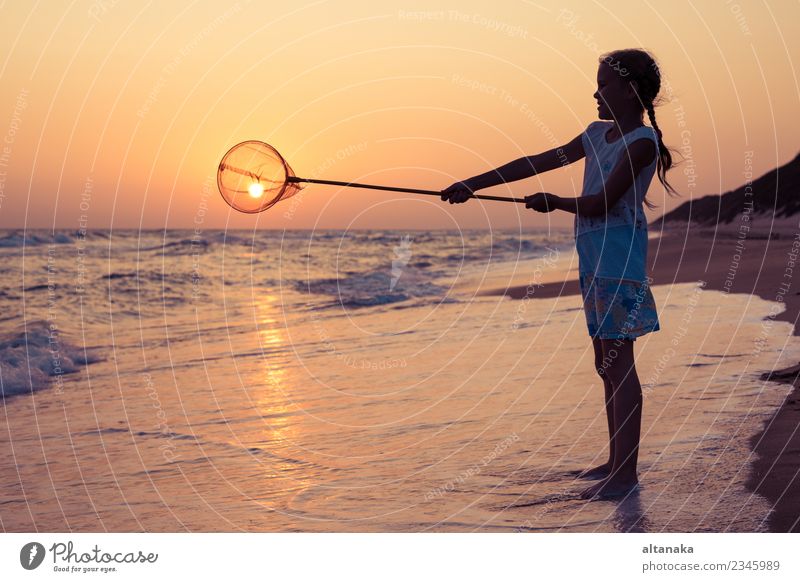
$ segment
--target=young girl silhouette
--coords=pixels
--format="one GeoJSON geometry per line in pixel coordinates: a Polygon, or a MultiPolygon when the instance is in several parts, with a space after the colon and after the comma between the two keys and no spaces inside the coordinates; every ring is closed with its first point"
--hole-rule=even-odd
{"type": "Polygon", "coordinates": [[[521,158],[491,171],[454,184],[442,191],[441,199],[454,203],[466,202],[475,191],[502,183],[515,181],[586,159],[583,186],[580,198],[565,198],[549,193],[539,193],[525,197],[527,207],[539,212],[562,210],[576,215],[574,222],[576,247],[579,260],[579,278],[588,330],[593,343],[596,370],[603,380],[610,446],[608,462],[582,472],[579,477],[602,480],[580,493],[583,498],[612,497],[626,495],[638,486],[637,465],[642,409],[642,392],[634,361],[633,343],[637,337],[660,329],[656,308],[646,273],[647,225],[643,204],[654,207],[645,196],[655,172],[668,192],[676,193],[666,180],[666,174],[673,162],[656,122],[654,103],[661,87],[660,71],[654,59],[647,51],[626,48],[601,56],[597,76],[598,121],[590,123],[584,132],[565,145],[540,154],[521,158]],[[651,126],[644,125],[643,116],[646,111],[651,126]]]}

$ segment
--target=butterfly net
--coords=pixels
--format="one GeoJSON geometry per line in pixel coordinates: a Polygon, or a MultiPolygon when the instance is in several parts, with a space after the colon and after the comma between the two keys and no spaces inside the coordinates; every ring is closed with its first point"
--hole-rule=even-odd
{"type": "Polygon", "coordinates": [[[296,175],[276,149],[265,143],[257,141],[246,141],[235,146],[224,156],[219,166],[217,177],[218,187],[222,196],[231,207],[245,213],[257,213],[268,209],[281,200],[293,196],[301,189],[301,185],[287,180],[296,175]]]}

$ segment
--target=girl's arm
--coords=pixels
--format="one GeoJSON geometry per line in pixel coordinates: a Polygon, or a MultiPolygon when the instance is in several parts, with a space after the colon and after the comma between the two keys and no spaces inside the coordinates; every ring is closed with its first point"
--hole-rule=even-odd
{"type": "Polygon", "coordinates": [[[523,157],[490,171],[466,180],[465,184],[471,187],[473,191],[523,179],[573,163],[585,157],[582,141],[582,134],[578,136],[565,145],[536,155],[523,157]]]}
{"type": "Polygon", "coordinates": [[[490,171],[461,182],[457,182],[442,191],[441,199],[444,201],[448,200],[452,203],[459,203],[464,202],[471,197],[472,192],[500,184],[511,182],[526,178],[573,163],[585,157],[581,134],[565,145],[536,155],[523,157],[490,171]]]}
{"type": "Polygon", "coordinates": [[[560,210],[583,216],[600,216],[606,214],[627,191],[643,168],[647,167],[653,160],[656,154],[655,145],[652,140],[644,138],[636,141],[627,148],[628,155],[621,156],[599,193],[575,198],[566,198],[547,193],[539,193],[532,196],[526,197],[526,206],[541,212],[549,212],[553,210],[560,210]]]}

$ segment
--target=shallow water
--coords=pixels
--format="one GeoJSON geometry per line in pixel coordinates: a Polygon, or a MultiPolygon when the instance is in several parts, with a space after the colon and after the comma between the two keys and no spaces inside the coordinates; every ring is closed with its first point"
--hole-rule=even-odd
{"type": "Polygon", "coordinates": [[[600,383],[578,296],[517,301],[477,293],[522,278],[534,283],[576,266],[570,233],[289,232],[267,233],[172,232],[91,233],[87,236],[7,233],[0,241],[4,335],[0,350],[4,403],[0,405],[0,520],[5,531],[763,531],[769,506],[744,488],[750,460],[749,439],[782,402],[790,387],[757,380],[761,371],[797,361],[800,351],[790,337],[791,325],[767,320],[772,304],[753,297],[715,292],[696,284],[653,286],[663,329],[636,341],[637,366],[645,395],[639,493],[623,501],[582,502],[575,494],[589,484],[574,478],[575,471],[605,460],[607,438],[600,383]]]}

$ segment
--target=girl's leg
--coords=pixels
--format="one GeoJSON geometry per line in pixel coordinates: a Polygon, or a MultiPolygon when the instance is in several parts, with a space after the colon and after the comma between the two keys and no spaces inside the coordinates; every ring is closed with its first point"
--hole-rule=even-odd
{"type": "Polygon", "coordinates": [[[614,389],[612,399],[615,433],[612,439],[614,443],[614,459],[611,473],[606,479],[582,492],[582,497],[625,495],[638,483],[637,474],[638,453],[641,427],[642,401],[641,387],[635,367],[632,340],[602,340],[604,355],[607,366],[603,372],[609,376],[614,389]]]}
{"type": "Polygon", "coordinates": [[[608,428],[609,440],[609,458],[607,462],[596,467],[584,471],[577,476],[580,478],[603,478],[608,476],[612,468],[615,455],[615,447],[614,438],[615,432],[613,402],[613,386],[608,375],[604,373],[603,354],[602,344],[600,338],[593,338],[593,343],[595,359],[595,369],[602,380],[604,385],[604,398],[608,428]]]}
{"type": "Polygon", "coordinates": [[[640,382],[635,367],[632,340],[604,340],[609,344],[613,344],[618,353],[618,357],[614,358],[609,369],[609,374],[615,387],[614,404],[614,416],[617,429],[615,442],[616,448],[614,461],[613,472],[622,476],[636,480],[643,400],[640,382]]]}

